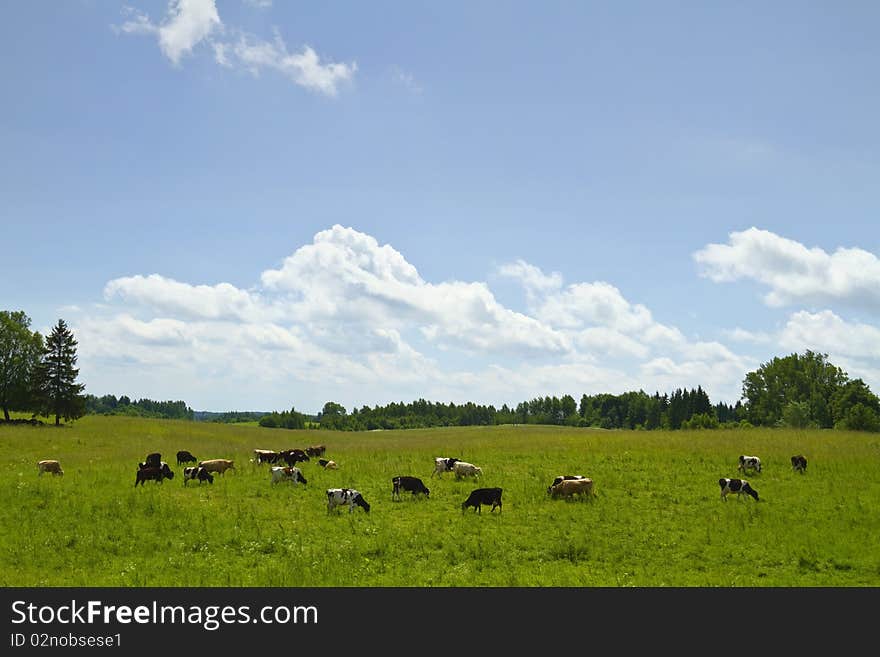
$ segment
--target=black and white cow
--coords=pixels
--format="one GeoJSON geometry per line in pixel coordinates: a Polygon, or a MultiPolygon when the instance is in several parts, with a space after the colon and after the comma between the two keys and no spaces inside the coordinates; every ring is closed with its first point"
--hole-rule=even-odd
{"type": "MultiPolygon", "coordinates": [[[[162,483],[165,478],[173,480],[174,474],[166,462],[161,462],[161,467],[155,467],[151,466],[139,467],[136,477],[135,486],[141,485],[148,480],[153,480],[162,483]]],[[[139,464],[139,466],[144,466],[144,464],[139,464]]]]}
{"type": "Polygon", "coordinates": [[[744,473],[749,469],[759,473],[762,471],[761,462],[760,458],[756,456],[740,455],[739,460],[738,469],[744,473]]]}
{"type": "Polygon", "coordinates": [[[413,498],[418,494],[423,494],[426,498],[429,497],[429,489],[426,487],[421,479],[413,476],[397,476],[392,479],[393,488],[392,491],[392,500],[396,499],[400,500],[400,490],[411,492],[413,498]]]}
{"type": "Polygon", "coordinates": [[[451,472],[455,463],[461,460],[457,458],[435,457],[434,462],[435,462],[434,469],[431,475],[432,479],[436,475],[442,478],[442,474],[445,472],[451,472]]]}
{"type": "Polygon", "coordinates": [[[735,493],[740,500],[744,494],[753,497],[757,502],[759,498],[758,492],[752,488],[747,480],[741,479],[721,478],[719,481],[720,491],[722,500],[726,501],[728,494],[735,493]]]}
{"type": "Polygon", "coordinates": [[[184,485],[186,485],[189,480],[199,480],[199,485],[206,480],[209,484],[213,484],[214,478],[212,474],[203,467],[199,466],[190,466],[183,469],[184,485]]]}
{"type": "Polygon", "coordinates": [[[804,474],[807,466],[807,462],[806,458],[802,455],[796,455],[791,457],[791,462],[793,470],[802,474],[804,474]]]}
{"type": "Polygon", "coordinates": [[[500,513],[502,509],[502,488],[484,488],[474,489],[461,506],[463,514],[468,507],[474,507],[475,513],[481,513],[481,505],[491,505],[491,513],[498,507],[500,513]]]}
{"type": "Polygon", "coordinates": [[[328,513],[338,506],[348,505],[350,514],[356,506],[360,506],[368,514],[370,510],[370,506],[363,497],[357,490],[345,488],[331,488],[326,491],[328,502],[328,513]]]}
{"type": "Polygon", "coordinates": [[[552,491],[552,488],[561,482],[565,480],[575,480],[586,479],[587,477],[580,475],[560,475],[556,476],[550,486],[548,487],[547,492],[549,495],[552,491]]]}
{"type": "Polygon", "coordinates": [[[307,481],[302,472],[298,467],[292,466],[272,466],[270,469],[271,482],[274,484],[283,481],[288,481],[297,484],[301,483],[306,486],[307,481]]]}

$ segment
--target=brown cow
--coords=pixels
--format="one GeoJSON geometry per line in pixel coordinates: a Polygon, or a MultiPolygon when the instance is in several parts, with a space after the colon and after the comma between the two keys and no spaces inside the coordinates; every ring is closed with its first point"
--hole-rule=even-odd
{"type": "Polygon", "coordinates": [[[593,480],[589,478],[564,480],[550,487],[550,493],[553,498],[563,497],[569,499],[576,495],[580,495],[585,498],[593,496],[593,480]]]}
{"type": "Polygon", "coordinates": [[[234,461],[227,459],[213,459],[209,460],[199,461],[198,466],[203,468],[208,472],[216,472],[221,475],[230,469],[234,470],[234,461]]]}

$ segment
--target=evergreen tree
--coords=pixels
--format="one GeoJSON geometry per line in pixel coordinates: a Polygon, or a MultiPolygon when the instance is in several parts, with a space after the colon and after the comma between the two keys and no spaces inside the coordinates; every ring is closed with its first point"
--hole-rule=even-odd
{"type": "Polygon", "coordinates": [[[35,399],[37,410],[48,416],[55,415],[55,425],[60,425],[60,420],[74,420],[85,414],[86,406],[85,396],[81,394],[86,386],[75,382],[79,371],[75,366],[77,359],[76,350],[77,342],[63,319],[60,319],[46,340],[41,360],[36,370],[35,385],[35,399]]]}

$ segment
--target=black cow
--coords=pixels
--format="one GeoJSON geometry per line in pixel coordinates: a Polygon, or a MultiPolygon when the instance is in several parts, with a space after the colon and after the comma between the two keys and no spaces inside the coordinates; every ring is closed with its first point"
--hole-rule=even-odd
{"type": "Polygon", "coordinates": [[[147,466],[138,468],[136,477],[135,486],[139,484],[143,485],[146,480],[154,480],[162,484],[165,478],[173,480],[174,474],[166,462],[162,462],[160,467],[147,466]]]}
{"type": "Polygon", "coordinates": [[[315,446],[310,446],[305,449],[306,454],[311,457],[319,457],[324,455],[326,450],[326,445],[317,445],[315,446]]]}
{"type": "Polygon", "coordinates": [[[145,462],[144,462],[146,466],[151,467],[161,468],[161,457],[160,453],[151,453],[146,456],[145,462]]]}
{"type": "Polygon", "coordinates": [[[213,484],[214,478],[212,474],[203,467],[198,466],[185,467],[183,471],[184,481],[185,486],[189,480],[199,480],[199,485],[206,480],[209,484],[213,484]]]}
{"type": "Polygon", "coordinates": [[[198,459],[188,451],[182,450],[177,452],[176,456],[178,465],[183,465],[181,464],[193,462],[194,463],[198,461],[198,459]]]}
{"type": "Polygon", "coordinates": [[[413,497],[419,494],[424,494],[425,498],[429,497],[429,490],[424,484],[422,480],[413,476],[395,476],[392,480],[393,487],[392,494],[392,500],[396,499],[400,500],[400,490],[411,492],[413,497]]]}
{"type": "Polygon", "coordinates": [[[498,507],[500,513],[502,509],[502,488],[481,488],[473,490],[465,501],[461,506],[463,514],[468,507],[474,507],[476,513],[481,513],[481,505],[492,505],[491,513],[498,507]]]}
{"type": "Polygon", "coordinates": [[[807,462],[806,458],[802,455],[796,455],[791,457],[791,462],[793,470],[801,473],[802,475],[805,471],[807,466],[807,462]]]}
{"type": "Polygon", "coordinates": [[[280,457],[289,466],[293,466],[300,462],[310,461],[310,458],[303,449],[293,449],[283,450],[279,453],[280,457]]]}
{"type": "Polygon", "coordinates": [[[719,483],[721,491],[721,499],[726,501],[728,494],[733,493],[737,494],[738,498],[741,499],[743,495],[748,495],[752,497],[757,501],[759,500],[758,492],[751,487],[748,481],[743,479],[729,478],[720,478],[719,483]]]}

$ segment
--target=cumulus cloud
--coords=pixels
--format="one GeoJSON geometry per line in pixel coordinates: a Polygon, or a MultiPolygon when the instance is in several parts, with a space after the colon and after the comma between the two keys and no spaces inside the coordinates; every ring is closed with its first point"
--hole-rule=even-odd
{"type": "Polygon", "coordinates": [[[819,352],[859,358],[880,359],[880,329],[872,325],[859,322],[847,322],[829,309],[816,313],[801,311],[792,314],[778,338],[781,345],[794,351],[802,351],[808,349],[819,352]]]}
{"type": "Polygon", "coordinates": [[[730,233],[728,244],[710,244],[695,253],[693,257],[702,268],[701,274],[716,282],[727,282],[750,278],[770,288],[764,298],[767,305],[776,307],[797,303],[821,304],[839,302],[866,307],[874,311],[880,310],[880,260],[873,254],[859,248],[838,248],[831,254],[819,248],[809,248],[796,241],[784,238],[771,232],[753,227],[744,231],[730,233]]]}
{"type": "MultiPolygon", "coordinates": [[[[267,69],[280,72],[296,84],[309,90],[329,96],[336,96],[341,85],[352,80],[357,69],[357,62],[339,63],[323,60],[311,46],[305,45],[297,52],[290,52],[277,30],[273,39],[269,41],[245,34],[239,28],[226,28],[221,19],[214,0],[170,0],[165,20],[155,24],[145,13],[127,6],[123,11],[127,18],[121,26],[114,26],[117,31],[128,34],[156,35],[161,52],[176,66],[200,44],[207,43],[213,52],[216,63],[227,68],[241,68],[257,75],[267,69]]],[[[252,0],[251,5],[267,9],[272,3],[252,0]]]]}
{"type": "Polygon", "coordinates": [[[518,312],[502,304],[484,281],[427,281],[399,250],[353,228],[335,224],[298,248],[275,267],[264,270],[255,286],[244,290],[228,283],[192,284],[153,274],[134,274],[106,282],[103,303],[77,321],[84,372],[95,366],[122,376],[126,368],[145,368],[210,399],[214,393],[204,380],[222,381],[221,387],[254,397],[255,408],[289,407],[291,397],[299,397],[298,408],[316,410],[330,398],[348,406],[416,399],[517,403],[536,395],[614,393],[637,389],[666,391],[700,385],[715,399],[736,400],[748,361],[719,343],[690,341],[679,329],[656,322],[647,306],[629,301],[615,286],[603,281],[565,285],[560,272],[546,273],[522,259],[502,266],[498,271],[518,281],[531,301],[529,312],[518,312]],[[257,405],[259,393],[267,400],[257,405]]]}

